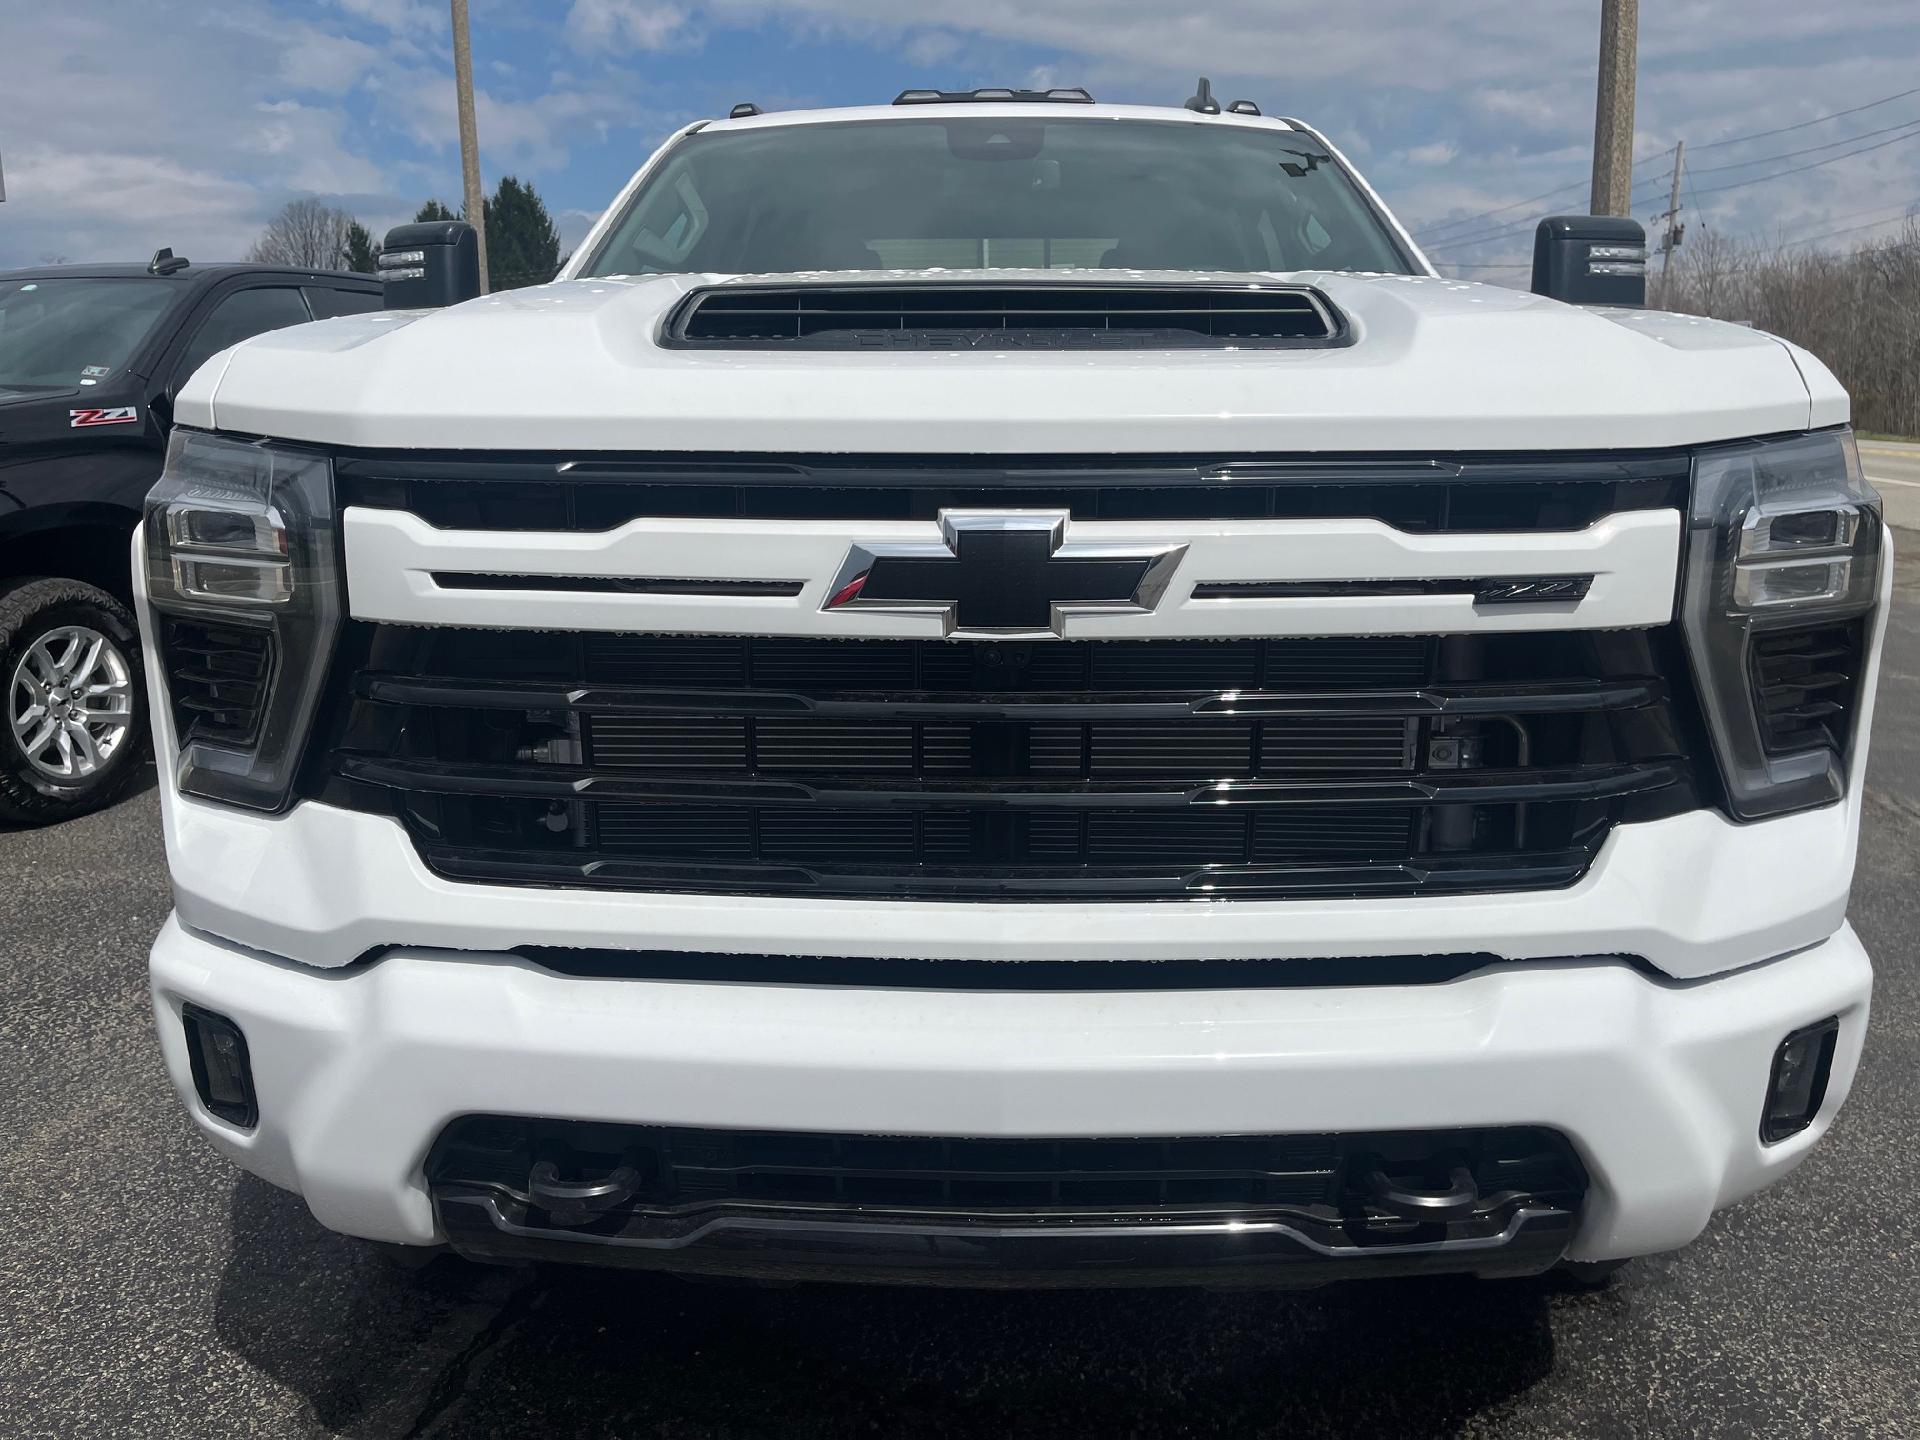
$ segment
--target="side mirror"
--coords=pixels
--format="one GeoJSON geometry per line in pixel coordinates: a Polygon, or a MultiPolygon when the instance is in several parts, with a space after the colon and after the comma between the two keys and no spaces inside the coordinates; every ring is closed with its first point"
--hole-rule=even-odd
{"type": "Polygon", "coordinates": [[[1645,307],[1647,285],[1647,248],[1645,230],[1636,220],[1601,216],[1555,216],[1542,220],[1536,229],[1531,288],[1534,293],[1574,304],[1645,307]]]}
{"type": "Polygon", "coordinates": [[[440,308],[474,298],[480,294],[478,239],[473,226],[463,221],[430,221],[394,227],[386,234],[376,265],[383,288],[384,309],[440,308]]]}

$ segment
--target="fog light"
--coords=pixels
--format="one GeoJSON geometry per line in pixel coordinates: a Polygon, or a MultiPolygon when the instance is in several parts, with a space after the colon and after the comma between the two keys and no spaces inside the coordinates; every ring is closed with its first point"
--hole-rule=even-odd
{"type": "Polygon", "coordinates": [[[1831,1017],[1790,1034],[1778,1047],[1773,1062],[1761,1128],[1762,1142],[1772,1144],[1808,1128],[1821,1108],[1829,1080],[1839,1027],[1838,1017],[1831,1017]]]}
{"type": "Polygon", "coordinates": [[[209,1113],[240,1128],[250,1129],[257,1123],[258,1115],[245,1036],[229,1018],[188,1003],[182,1005],[182,1019],[188,1048],[191,1070],[198,1098],[209,1113]]]}

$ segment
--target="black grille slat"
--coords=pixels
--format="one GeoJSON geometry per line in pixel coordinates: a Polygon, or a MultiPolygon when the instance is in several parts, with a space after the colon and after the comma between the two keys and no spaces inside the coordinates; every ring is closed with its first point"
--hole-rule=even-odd
{"type": "Polygon", "coordinates": [[[1752,641],[1751,676],[1765,744],[1771,752],[1788,753],[1823,747],[1844,753],[1850,733],[1858,676],[1864,664],[1864,628],[1859,621],[1807,630],[1761,633],[1752,641]]]}
{"type": "Polygon", "coordinates": [[[763,719],[754,722],[758,766],[763,772],[806,771],[829,774],[847,773],[912,775],[916,772],[915,727],[910,724],[763,719]]]}
{"type": "MultiPolygon", "coordinates": [[[[1023,742],[1026,764],[1005,766],[1006,778],[1204,780],[1306,777],[1325,774],[1384,775],[1410,768],[1410,720],[1392,716],[1252,721],[1193,719],[1178,722],[997,725],[1013,742],[1007,757],[1016,762],[1023,742]]],[[[797,718],[602,714],[592,717],[592,760],[605,768],[720,774],[890,775],[903,777],[984,776],[973,754],[973,726],[965,723],[868,722],[797,718]]]]}
{"type": "Polygon", "coordinates": [[[756,857],[752,817],[748,812],[677,806],[637,806],[603,805],[596,807],[597,827],[600,845],[608,851],[676,858],[691,854],[717,861],[749,862],[756,857]]]}
{"type": "Polygon", "coordinates": [[[748,767],[748,721],[714,717],[620,716],[596,718],[591,729],[593,753],[597,762],[610,767],[662,770],[731,771],[748,767]]]}
{"type": "Polygon", "coordinates": [[[1292,690],[1332,690],[1419,686],[1428,676],[1431,644],[1421,637],[1107,642],[959,642],[899,640],[821,640],[780,637],[635,636],[594,632],[582,637],[587,682],[640,685],[660,689],[788,691],[806,694],[972,693],[976,695],[1146,691],[1201,693],[1274,687],[1292,690]]]}
{"type": "Polygon", "coordinates": [[[161,642],[176,733],[181,745],[206,744],[227,748],[243,748],[252,744],[259,732],[273,661],[273,639],[269,630],[193,622],[171,617],[161,618],[161,642]]]}
{"type": "Polygon", "coordinates": [[[1368,518],[1421,534],[1576,531],[1618,512],[1686,507],[1688,464],[1686,457],[1370,457],[1276,460],[1245,456],[1124,458],[1085,456],[954,459],[950,457],[734,456],[691,454],[433,459],[408,456],[345,458],[337,469],[342,504],[408,510],[442,529],[605,532],[642,517],[835,520],[849,523],[936,518],[942,509],[1022,507],[1064,510],[1077,520],[1178,520],[1368,518]]]}

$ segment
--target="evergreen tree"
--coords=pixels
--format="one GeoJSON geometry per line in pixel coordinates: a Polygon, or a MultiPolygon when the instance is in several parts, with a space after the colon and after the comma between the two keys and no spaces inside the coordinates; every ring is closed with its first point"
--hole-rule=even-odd
{"type": "Polygon", "coordinates": [[[547,209],[531,185],[510,176],[501,179],[494,195],[483,203],[490,289],[501,290],[546,283],[554,277],[560,265],[560,237],[547,209]]]}
{"type": "Polygon", "coordinates": [[[415,223],[437,221],[456,220],[462,218],[436,199],[429,199],[420,208],[414,218],[415,223]]]}
{"type": "Polygon", "coordinates": [[[355,219],[350,224],[346,233],[344,252],[344,264],[347,269],[355,272],[369,274],[375,273],[377,252],[371,234],[355,219]]]}

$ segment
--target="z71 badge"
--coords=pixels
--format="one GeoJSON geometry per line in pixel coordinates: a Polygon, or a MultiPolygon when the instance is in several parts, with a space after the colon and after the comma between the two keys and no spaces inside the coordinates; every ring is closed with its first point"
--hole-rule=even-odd
{"type": "Polygon", "coordinates": [[[121,406],[116,407],[69,409],[70,428],[75,428],[138,423],[137,406],[121,406]]]}

